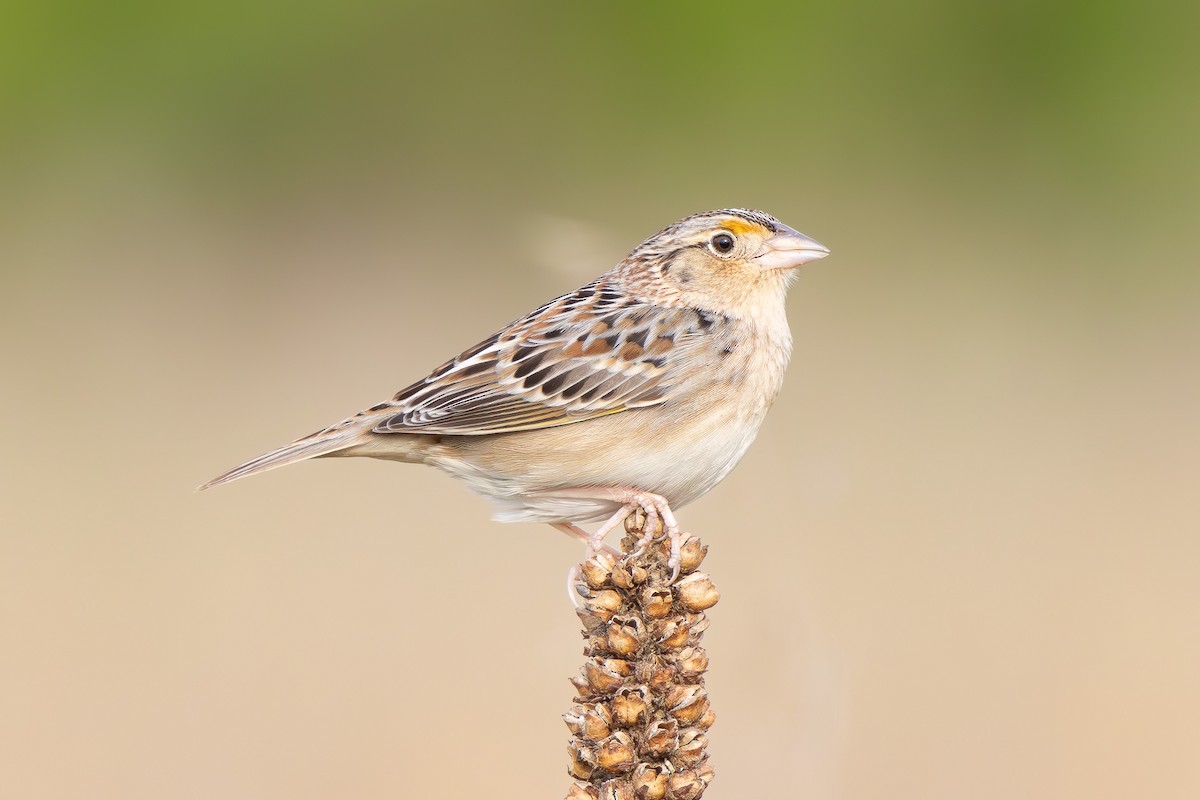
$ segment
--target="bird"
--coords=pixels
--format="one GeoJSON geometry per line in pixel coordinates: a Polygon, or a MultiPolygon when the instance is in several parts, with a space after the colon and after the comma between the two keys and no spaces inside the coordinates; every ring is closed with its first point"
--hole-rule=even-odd
{"type": "Polygon", "coordinates": [[[607,548],[605,536],[634,512],[645,514],[642,545],[656,532],[671,540],[671,568],[678,570],[682,535],[673,511],[701,497],[725,478],[745,454],[781,388],[793,345],[784,300],[800,266],[829,255],[829,249],[764,212],[740,207],[689,215],[649,237],[605,274],[534,309],[384,401],[330,426],[239,465],[202,485],[201,490],[310,458],[360,456],[429,465],[441,469],[492,501],[497,522],[544,522],[584,542],[590,555],[607,548]],[[601,522],[591,533],[580,525],[601,522]]]}

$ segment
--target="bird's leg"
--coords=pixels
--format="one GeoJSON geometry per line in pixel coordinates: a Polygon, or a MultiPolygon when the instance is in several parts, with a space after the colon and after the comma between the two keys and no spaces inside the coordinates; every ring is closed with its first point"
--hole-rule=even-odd
{"type": "MultiPolygon", "coordinates": [[[[681,560],[682,535],[675,517],[666,499],[659,495],[627,487],[578,487],[577,488],[549,490],[546,494],[560,497],[604,500],[620,503],[622,507],[599,527],[589,538],[589,547],[594,541],[601,540],[633,511],[641,510],[646,516],[642,537],[638,542],[639,551],[650,543],[654,536],[656,523],[660,524],[670,543],[670,554],[668,565],[672,571],[672,580],[678,576],[681,560]]],[[[563,526],[570,523],[553,523],[561,530],[577,535],[563,526]]],[[[575,526],[571,525],[576,530],[580,530],[575,526]]]]}
{"type": "Polygon", "coordinates": [[[555,522],[549,524],[555,529],[581,541],[587,546],[587,558],[601,551],[606,551],[615,556],[620,557],[620,551],[605,543],[604,538],[608,531],[599,530],[595,533],[591,533],[570,522],[555,522]]]}

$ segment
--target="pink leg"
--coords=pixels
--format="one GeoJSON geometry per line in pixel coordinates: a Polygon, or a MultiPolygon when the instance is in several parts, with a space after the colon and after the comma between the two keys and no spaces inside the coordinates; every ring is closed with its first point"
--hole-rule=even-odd
{"type": "MultiPolygon", "coordinates": [[[[570,498],[597,499],[620,503],[621,508],[588,537],[589,546],[593,551],[601,545],[605,536],[624,521],[630,513],[640,509],[646,516],[646,523],[638,547],[643,548],[651,542],[655,533],[656,523],[660,523],[670,542],[671,554],[668,563],[672,570],[672,578],[677,576],[680,564],[680,552],[682,537],[677,521],[666,500],[662,496],[627,487],[580,487],[543,492],[548,495],[570,498]]],[[[577,536],[580,529],[569,523],[553,523],[555,527],[577,536]]]]}
{"type": "Polygon", "coordinates": [[[588,547],[588,557],[603,550],[617,557],[621,556],[620,551],[606,544],[603,540],[604,536],[590,533],[580,527],[568,522],[548,523],[556,529],[585,543],[588,547]]]}

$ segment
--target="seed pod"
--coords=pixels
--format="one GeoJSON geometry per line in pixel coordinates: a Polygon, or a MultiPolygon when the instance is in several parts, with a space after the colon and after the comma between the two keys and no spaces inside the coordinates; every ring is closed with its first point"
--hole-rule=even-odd
{"type": "Polygon", "coordinates": [[[716,604],[719,599],[719,594],[711,581],[705,573],[692,573],[681,579],[675,586],[676,595],[683,606],[690,611],[697,612],[706,610],[716,604]]]}
{"type": "Polygon", "coordinates": [[[680,571],[684,574],[690,573],[697,569],[707,554],[707,546],[703,545],[698,538],[689,538],[683,544],[680,549],[680,571]]]}
{"type": "Polygon", "coordinates": [[[660,757],[673,752],[677,746],[678,724],[673,720],[660,720],[653,721],[645,730],[643,747],[647,752],[660,757]]]}
{"type": "Polygon", "coordinates": [[[583,600],[575,610],[584,625],[585,629],[590,631],[599,624],[608,621],[620,609],[624,602],[620,594],[612,589],[605,589],[593,590],[585,584],[578,584],[576,590],[583,600]]]}
{"type": "Polygon", "coordinates": [[[574,609],[583,625],[585,630],[591,630],[607,621],[612,614],[598,613],[583,606],[579,606],[574,609]]]}
{"type": "Polygon", "coordinates": [[[576,706],[566,713],[562,715],[565,722],[573,735],[580,735],[583,729],[583,711],[580,707],[576,706]]]}
{"type": "Polygon", "coordinates": [[[613,555],[605,551],[599,551],[580,566],[581,574],[590,587],[596,589],[606,586],[609,582],[612,571],[616,561],[613,555]]]}
{"type": "Polygon", "coordinates": [[[574,777],[581,780],[588,780],[595,771],[597,764],[594,750],[573,740],[568,747],[570,758],[569,773],[574,777]]]}
{"type": "Polygon", "coordinates": [[[600,623],[593,629],[598,632],[594,635],[585,637],[585,655],[603,658],[611,654],[609,647],[608,640],[604,623],[600,623]]]}
{"type": "Polygon", "coordinates": [[[681,676],[690,678],[701,675],[706,671],[708,664],[708,656],[702,647],[696,646],[694,647],[686,647],[680,651],[677,660],[681,676]]]}
{"type": "Polygon", "coordinates": [[[687,645],[691,632],[690,627],[685,620],[677,618],[663,620],[662,626],[656,626],[660,647],[666,650],[677,650],[687,645]]]}
{"type": "Polygon", "coordinates": [[[640,800],[662,800],[666,794],[668,783],[668,774],[662,766],[642,763],[635,768],[631,781],[635,796],[640,800]]]}
{"type": "Polygon", "coordinates": [[[684,617],[689,627],[690,644],[694,645],[698,644],[700,638],[709,625],[709,621],[706,615],[700,611],[693,613],[689,613],[684,617]]]}
{"type": "Polygon", "coordinates": [[[616,658],[604,659],[603,664],[605,668],[622,677],[627,677],[633,674],[633,666],[629,661],[616,658]]]}
{"type": "Polygon", "coordinates": [[[671,800],[696,800],[702,795],[707,784],[696,771],[687,770],[675,774],[670,777],[668,783],[668,792],[671,800]]]}
{"type": "Polygon", "coordinates": [[[579,715],[579,728],[578,735],[590,741],[598,741],[608,736],[611,731],[612,715],[608,705],[603,703],[587,704],[580,708],[583,713],[579,715]]]}
{"type": "Polygon", "coordinates": [[[591,596],[586,600],[586,605],[593,608],[598,611],[606,611],[615,613],[621,609],[625,602],[623,597],[618,591],[611,589],[602,589],[593,592],[591,596]]]}
{"type": "Polygon", "coordinates": [[[609,772],[617,772],[632,767],[636,753],[632,739],[625,731],[617,731],[598,744],[596,751],[596,762],[599,767],[609,772]]]}
{"type": "Polygon", "coordinates": [[[660,619],[664,617],[670,612],[673,598],[671,591],[665,587],[648,586],[641,591],[639,597],[642,612],[647,619],[660,619]]]}
{"type": "Polygon", "coordinates": [[[626,780],[609,780],[602,785],[599,795],[600,800],[638,800],[632,786],[626,780]]]}
{"type": "Polygon", "coordinates": [[[689,725],[702,715],[708,704],[705,690],[700,685],[679,685],[672,688],[666,695],[665,703],[672,717],[684,725],[689,725]]]}
{"type": "Polygon", "coordinates": [[[678,747],[675,754],[675,759],[681,764],[688,767],[693,766],[703,760],[706,756],[705,751],[708,743],[706,735],[695,729],[689,729],[680,735],[678,747]]]}
{"type": "Polygon", "coordinates": [[[602,664],[589,662],[583,666],[583,674],[592,692],[600,695],[609,694],[624,684],[624,678],[602,664]]]}
{"type": "Polygon", "coordinates": [[[566,796],[565,800],[599,800],[599,792],[593,785],[577,782],[572,784],[566,796]]]}
{"type": "Polygon", "coordinates": [[[649,685],[655,693],[662,694],[675,684],[678,676],[678,668],[672,663],[666,662],[655,665],[655,668],[649,672],[645,679],[645,683],[649,685]]]}
{"type": "Polygon", "coordinates": [[[612,653],[622,656],[629,656],[635,653],[642,644],[642,639],[645,633],[645,626],[638,617],[622,616],[613,619],[607,627],[607,644],[612,653]]]}
{"type": "Polygon", "coordinates": [[[630,589],[634,584],[633,575],[633,568],[623,561],[622,563],[614,568],[610,574],[610,579],[613,585],[621,589],[626,590],[630,589]]]}
{"type": "Polygon", "coordinates": [[[647,687],[624,687],[616,693],[612,701],[612,718],[617,725],[628,728],[641,724],[647,718],[650,708],[650,693],[647,687]]]}

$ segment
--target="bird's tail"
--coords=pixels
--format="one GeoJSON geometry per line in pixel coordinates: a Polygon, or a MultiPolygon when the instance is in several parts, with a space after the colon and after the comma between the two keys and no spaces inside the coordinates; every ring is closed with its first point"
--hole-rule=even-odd
{"type": "Polygon", "coordinates": [[[251,475],[256,474],[299,461],[326,455],[331,455],[354,446],[358,441],[357,431],[336,427],[304,438],[259,456],[230,470],[198,487],[200,491],[251,475]]]}

